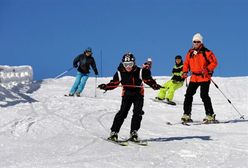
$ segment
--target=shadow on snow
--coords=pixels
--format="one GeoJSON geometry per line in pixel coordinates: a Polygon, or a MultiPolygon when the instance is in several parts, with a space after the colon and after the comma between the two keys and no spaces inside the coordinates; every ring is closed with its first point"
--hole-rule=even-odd
{"type": "Polygon", "coordinates": [[[206,141],[212,140],[210,136],[185,136],[181,137],[162,137],[154,138],[146,139],[146,141],[156,142],[160,142],[175,141],[185,140],[194,139],[198,139],[206,141]]]}
{"type": "Polygon", "coordinates": [[[6,107],[13,106],[20,103],[29,103],[36,102],[38,101],[34,99],[28,95],[26,94],[30,94],[36,91],[40,88],[41,84],[41,81],[36,82],[35,80],[34,82],[33,82],[29,84],[19,84],[9,89],[8,89],[4,87],[0,86],[0,103],[1,101],[0,107],[6,107]]]}

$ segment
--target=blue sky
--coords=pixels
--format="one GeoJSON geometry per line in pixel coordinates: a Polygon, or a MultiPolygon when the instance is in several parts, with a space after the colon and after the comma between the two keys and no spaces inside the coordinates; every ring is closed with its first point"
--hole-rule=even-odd
{"type": "MultiPolygon", "coordinates": [[[[36,80],[48,78],[52,78],[72,67],[72,62],[74,58],[89,46],[93,48],[93,54],[97,63],[100,76],[111,76],[114,74],[123,54],[130,51],[136,56],[137,64],[140,65],[150,56],[153,60],[152,74],[158,76],[170,75],[174,62],[174,57],[179,54],[184,58],[191,45],[192,37],[197,31],[203,35],[205,46],[214,52],[220,64],[215,71],[215,76],[248,76],[247,66],[248,62],[248,24],[247,20],[248,16],[248,0],[242,0],[126,0],[19,0],[0,0],[0,45],[1,65],[31,65],[34,70],[34,77],[36,80]]],[[[66,75],[75,75],[76,69],[66,75]]],[[[93,70],[91,75],[94,75],[93,70]]]]}

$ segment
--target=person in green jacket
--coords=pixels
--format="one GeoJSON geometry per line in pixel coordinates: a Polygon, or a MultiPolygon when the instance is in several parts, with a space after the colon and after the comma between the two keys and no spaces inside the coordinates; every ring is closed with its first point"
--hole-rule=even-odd
{"type": "Polygon", "coordinates": [[[183,86],[184,80],[185,79],[181,77],[183,73],[182,71],[183,65],[183,61],[181,56],[179,55],[178,54],[175,58],[175,66],[173,67],[172,74],[172,78],[163,85],[160,90],[156,98],[158,100],[164,100],[171,104],[175,105],[176,103],[172,101],[174,96],[175,91],[183,86]]]}

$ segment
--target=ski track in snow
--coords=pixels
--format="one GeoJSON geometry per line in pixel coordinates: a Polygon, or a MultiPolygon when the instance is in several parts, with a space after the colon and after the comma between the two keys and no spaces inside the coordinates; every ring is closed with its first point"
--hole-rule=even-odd
{"type": "MultiPolygon", "coordinates": [[[[180,124],[171,126],[166,124],[168,121],[172,123],[179,122],[182,112],[183,103],[185,88],[179,89],[175,94],[175,100],[178,106],[171,106],[151,101],[150,98],[154,98],[158,91],[154,91],[149,88],[145,90],[144,116],[139,134],[142,139],[148,140],[148,147],[143,147],[130,143],[128,147],[122,147],[108,142],[103,139],[108,137],[113,119],[120,107],[121,97],[120,98],[121,87],[103,94],[101,90],[97,90],[97,97],[92,96],[94,93],[95,79],[89,78],[87,85],[81,97],[65,97],[63,96],[69,89],[74,79],[73,77],[64,77],[57,80],[50,79],[42,81],[38,90],[32,93],[18,93],[17,96],[26,94],[25,98],[36,101],[32,102],[20,103],[13,106],[9,106],[1,109],[0,118],[0,167],[7,168],[35,167],[39,168],[44,167],[55,168],[108,167],[136,167],[140,168],[157,167],[173,167],[177,168],[184,167],[208,167],[229,168],[234,167],[245,168],[248,164],[248,147],[247,143],[248,133],[247,128],[248,122],[240,122],[224,124],[200,125],[185,126],[180,124]]],[[[219,86],[238,108],[242,114],[247,115],[247,98],[248,93],[243,91],[248,87],[248,78],[215,78],[216,82],[219,86]],[[237,88],[235,92],[229,86],[237,88]]],[[[211,85],[210,94],[217,117],[223,120],[237,119],[239,116],[227,101],[213,85],[211,85]]],[[[204,109],[198,91],[194,98],[192,110],[192,119],[200,121],[205,116],[204,109]]],[[[124,139],[129,136],[130,122],[132,114],[132,107],[122,127],[118,137],[124,139]]],[[[111,78],[99,78],[98,83],[107,83],[111,78]]],[[[162,78],[157,80],[161,85],[167,78],[162,78]]]]}

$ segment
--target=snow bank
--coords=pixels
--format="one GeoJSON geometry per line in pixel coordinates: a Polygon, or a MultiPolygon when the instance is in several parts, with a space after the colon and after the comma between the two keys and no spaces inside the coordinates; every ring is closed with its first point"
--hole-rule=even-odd
{"type": "Polygon", "coordinates": [[[14,66],[0,65],[0,85],[4,87],[8,87],[8,88],[16,85],[20,83],[22,84],[32,82],[33,78],[33,71],[32,67],[27,65],[21,66],[14,66]]]}

